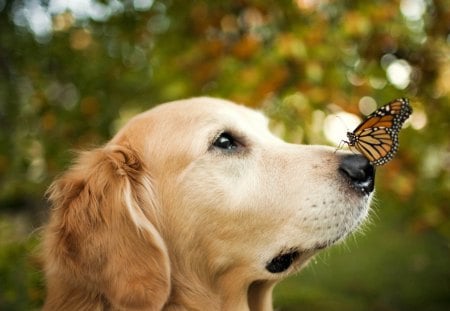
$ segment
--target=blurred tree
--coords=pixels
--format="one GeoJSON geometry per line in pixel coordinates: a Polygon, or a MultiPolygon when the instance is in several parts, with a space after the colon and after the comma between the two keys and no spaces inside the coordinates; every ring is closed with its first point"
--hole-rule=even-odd
{"type": "MultiPolygon", "coordinates": [[[[436,246],[444,249],[448,259],[450,231],[450,138],[450,3],[444,0],[348,1],[318,0],[261,1],[255,0],[211,1],[105,0],[0,0],[0,212],[27,211],[34,218],[46,188],[57,173],[63,170],[73,156],[70,151],[104,143],[129,116],[164,101],[203,94],[228,98],[266,111],[273,120],[273,129],[288,140],[298,143],[329,143],[323,130],[327,115],[333,115],[343,110],[360,116],[367,102],[382,104],[399,96],[412,98],[415,111],[407,127],[401,134],[401,148],[395,159],[378,172],[377,188],[383,202],[393,213],[387,212],[408,233],[422,238],[431,235],[436,246]]],[[[448,267],[444,272],[444,289],[450,290],[448,267]]],[[[0,296],[0,303],[7,298],[0,296]]]]}

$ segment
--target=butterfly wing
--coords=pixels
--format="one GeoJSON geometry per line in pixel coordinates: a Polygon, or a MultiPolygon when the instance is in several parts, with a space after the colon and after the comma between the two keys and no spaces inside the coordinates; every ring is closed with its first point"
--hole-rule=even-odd
{"type": "Polygon", "coordinates": [[[398,147],[398,135],[392,131],[388,128],[384,127],[375,127],[371,128],[368,128],[362,131],[357,138],[353,146],[357,150],[363,154],[372,164],[377,165],[381,165],[386,163],[392,159],[396,152],[398,147]]]}
{"type": "Polygon", "coordinates": [[[404,98],[399,98],[381,107],[367,117],[354,131],[347,134],[349,139],[348,146],[354,151],[356,150],[360,152],[374,165],[382,165],[391,160],[397,151],[398,147],[398,134],[405,120],[409,117],[412,112],[408,99],[404,98]]]}
{"type": "Polygon", "coordinates": [[[412,112],[412,109],[407,98],[400,98],[394,100],[383,106],[379,108],[371,114],[366,117],[366,118],[353,132],[356,136],[358,132],[362,131],[367,128],[372,127],[389,127],[398,128],[398,132],[400,130],[403,123],[409,117],[412,112]],[[384,122],[379,124],[380,121],[384,122]]]}

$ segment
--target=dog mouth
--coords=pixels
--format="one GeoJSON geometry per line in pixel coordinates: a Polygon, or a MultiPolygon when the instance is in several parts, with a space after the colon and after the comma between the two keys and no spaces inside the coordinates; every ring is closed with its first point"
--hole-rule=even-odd
{"type": "Polygon", "coordinates": [[[286,245],[265,264],[265,269],[272,274],[277,274],[285,272],[292,268],[297,269],[303,266],[314,255],[318,252],[333,245],[343,240],[350,234],[356,231],[359,226],[364,222],[368,215],[369,205],[371,198],[371,194],[366,194],[364,198],[360,198],[355,202],[345,204],[340,213],[334,212],[332,217],[317,217],[320,215],[314,215],[308,219],[313,219],[312,224],[306,223],[308,230],[303,233],[308,232],[311,239],[306,245],[302,242],[296,245],[290,247],[286,245]]]}
{"type": "Polygon", "coordinates": [[[299,258],[301,254],[299,251],[295,250],[296,251],[291,251],[286,253],[282,253],[273,258],[266,266],[266,270],[273,274],[278,273],[284,272],[285,271],[299,258]]]}
{"type": "Polygon", "coordinates": [[[280,273],[284,272],[294,265],[305,263],[310,258],[319,251],[333,245],[340,240],[345,237],[345,233],[344,236],[341,236],[327,242],[317,243],[312,247],[305,249],[295,248],[291,248],[287,250],[281,252],[270,260],[266,265],[266,270],[274,274],[280,273]]]}
{"type": "Polygon", "coordinates": [[[317,252],[330,246],[342,238],[340,237],[334,240],[322,243],[316,243],[313,247],[306,249],[301,250],[296,248],[292,248],[281,252],[270,260],[266,265],[266,270],[274,274],[280,273],[284,272],[297,263],[302,264],[300,263],[305,262],[317,252]]]}

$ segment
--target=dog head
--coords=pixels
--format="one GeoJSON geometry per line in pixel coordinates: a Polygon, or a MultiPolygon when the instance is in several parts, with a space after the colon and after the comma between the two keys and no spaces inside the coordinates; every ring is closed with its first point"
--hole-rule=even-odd
{"type": "MultiPolygon", "coordinates": [[[[260,113],[227,101],[208,98],[196,98],[162,105],[136,116],[102,149],[107,153],[119,152],[121,160],[112,165],[90,163],[91,175],[98,179],[105,174],[104,169],[111,171],[104,181],[119,203],[123,222],[107,220],[111,225],[103,244],[121,235],[123,249],[139,247],[159,269],[158,283],[166,288],[159,305],[183,305],[191,308],[208,306],[231,310],[267,308],[271,303],[270,293],[275,283],[302,266],[318,251],[343,239],[358,227],[367,216],[374,180],[374,169],[364,157],[322,146],[293,145],[285,142],[270,133],[267,120],[260,113]],[[142,243],[135,242],[144,236],[158,256],[152,256],[142,243]],[[135,226],[140,233],[124,237],[123,226],[135,226]],[[114,188],[114,179],[122,181],[114,188]],[[131,170],[129,162],[135,163],[131,170]]],[[[144,259],[135,264],[133,257],[139,254],[139,248],[129,252],[121,252],[122,263],[133,263],[137,275],[151,279],[151,269],[143,267],[141,274],[137,273],[141,264],[146,264],[144,259]]],[[[123,304],[137,296],[121,287],[120,299],[110,297],[118,293],[118,289],[110,290],[106,295],[108,300],[123,304]]],[[[63,202],[73,201],[89,183],[82,174],[77,174],[83,186],[69,188],[78,190],[63,202]]],[[[101,218],[108,219],[116,217],[112,212],[105,213],[113,207],[105,205],[101,218]]],[[[115,256],[113,247],[102,247],[103,256],[115,256]]],[[[129,283],[134,276],[115,280],[111,284],[129,283]]],[[[53,188],[53,197],[61,192],[60,181],[53,188]]],[[[145,305],[143,287],[140,293],[140,304],[145,305]]],[[[103,189],[100,196],[104,202],[108,196],[103,189]]],[[[76,234],[88,233],[90,228],[85,228],[76,234]]],[[[104,275],[105,282],[114,275],[104,275]]],[[[106,156],[109,162],[117,157],[106,156]]],[[[87,198],[84,205],[90,205],[87,198]]]]}

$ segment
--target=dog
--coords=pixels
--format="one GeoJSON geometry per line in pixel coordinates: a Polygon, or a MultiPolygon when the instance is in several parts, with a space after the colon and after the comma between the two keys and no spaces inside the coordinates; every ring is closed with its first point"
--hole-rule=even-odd
{"type": "Polygon", "coordinates": [[[333,147],[289,144],[270,133],[267,120],[261,113],[226,100],[203,97],[166,103],[135,116],[103,147],[80,153],[75,163],[49,187],[48,196],[52,206],[49,222],[46,226],[43,241],[43,254],[47,293],[43,310],[272,310],[272,291],[277,282],[302,268],[317,252],[342,240],[358,227],[367,216],[374,188],[375,169],[363,156],[346,151],[336,151],[333,147]]]}

